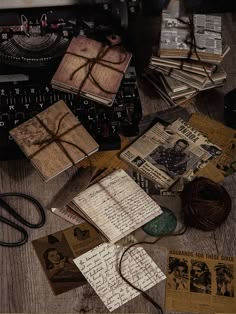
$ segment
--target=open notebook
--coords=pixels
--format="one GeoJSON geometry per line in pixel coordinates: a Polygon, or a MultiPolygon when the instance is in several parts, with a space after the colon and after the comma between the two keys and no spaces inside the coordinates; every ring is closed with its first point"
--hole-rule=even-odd
{"type": "Polygon", "coordinates": [[[162,213],[160,207],[125,171],[120,169],[107,176],[81,193],[73,199],[73,209],[80,215],[96,227],[111,243],[115,243],[124,237],[154,218],[158,216],[162,213]]]}

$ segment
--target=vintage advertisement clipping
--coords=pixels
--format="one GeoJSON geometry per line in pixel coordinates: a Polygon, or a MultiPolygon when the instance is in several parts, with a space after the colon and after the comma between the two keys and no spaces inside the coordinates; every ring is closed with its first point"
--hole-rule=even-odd
{"type": "Polygon", "coordinates": [[[235,313],[236,306],[235,291],[235,283],[236,261],[235,257],[227,257],[214,255],[210,254],[181,251],[170,251],[169,258],[169,267],[166,285],[166,306],[167,310],[181,311],[185,311],[211,314],[212,313],[235,313]]]}
{"type": "Polygon", "coordinates": [[[127,162],[134,168],[148,178],[157,184],[159,188],[169,189],[179,178],[183,178],[187,180],[193,179],[195,174],[200,168],[204,167],[209,160],[217,155],[221,155],[221,149],[217,146],[211,143],[207,138],[185,123],[181,118],[166,127],[159,122],[146,132],[121,153],[120,157],[127,162]]]}
{"type": "Polygon", "coordinates": [[[216,182],[223,181],[224,177],[230,175],[236,171],[236,131],[233,129],[226,126],[220,122],[199,113],[194,113],[191,117],[188,123],[194,128],[196,129],[209,139],[212,142],[218,146],[222,149],[222,154],[213,159],[209,164],[211,171],[208,171],[208,167],[201,169],[198,173],[199,176],[207,177],[211,179],[216,182]]]}

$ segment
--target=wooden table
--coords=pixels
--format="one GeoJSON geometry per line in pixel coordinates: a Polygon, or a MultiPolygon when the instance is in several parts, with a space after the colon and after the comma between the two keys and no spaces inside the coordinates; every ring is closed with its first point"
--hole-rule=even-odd
{"type": "MultiPolygon", "coordinates": [[[[48,211],[46,212],[47,220],[45,226],[40,229],[29,229],[29,239],[28,243],[18,248],[8,248],[0,247],[1,282],[0,299],[0,313],[63,313],[108,312],[94,291],[88,284],[84,286],[58,296],[54,296],[30,241],[69,227],[68,223],[48,211]]],[[[27,193],[36,197],[47,207],[54,196],[70,177],[70,172],[64,173],[47,183],[44,183],[31,165],[28,160],[3,162],[0,163],[0,192],[16,191],[27,193]]],[[[224,66],[228,74],[228,79],[225,87],[212,92],[206,93],[196,100],[195,105],[188,110],[193,111],[199,110],[209,114],[217,119],[222,120],[223,106],[223,94],[236,87],[236,27],[235,16],[231,14],[224,14],[224,32],[226,40],[231,47],[231,51],[224,61],[224,66]]],[[[216,254],[216,246],[213,232],[204,232],[193,229],[189,229],[183,236],[162,240],[154,247],[144,247],[163,271],[167,274],[167,255],[169,249],[175,249],[204,252],[216,254]]],[[[233,208],[227,220],[215,233],[216,242],[221,255],[236,256],[236,250],[236,227],[236,174],[225,179],[224,184],[233,199],[233,208]]],[[[154,307],[144,300],[141,295],[117,310],[116,313],[155,313],[154,307]]],[[[165,281],[154,287],[149,291],[150,295],[164,307],[165,281]]],[[[30,211],[29,205],[16,200],[12,205],[17,206],[25,217],[36,221],[35,213],[30,211]]],[[[11,229],[5,225],[1,226],[0,238],[8,239],[12,233],[11,229]]],[[[143,105],[151,103],[156,101],[154,96],[147,95],[141,91],[143,105]]],[[[145,37],[145,33],[153,22],[152,20],[150,24],[144,23],[142,34],[139,34],[140,38],[145,37]]],[[[138,36],[134,40],[134,45],[138,40],[138,36]]],[[[151,36],[153,41],[154,35],[149,32],[151,36]]],[[[158,25],[158,18],[154,24],[158,25]]],[[[144,50],[148,50],[147,46],[144,50]]]]}

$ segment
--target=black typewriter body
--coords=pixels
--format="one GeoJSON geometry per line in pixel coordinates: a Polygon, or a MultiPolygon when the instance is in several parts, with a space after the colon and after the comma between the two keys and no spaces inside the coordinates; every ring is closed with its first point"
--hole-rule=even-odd
{"type": "Polygon", "coordinates": [[[91,12],[77,12],[74,7],[21,10],[16,13],[9,10],[0,11],[0,160],[18,159],[24,156],[9,134],[9,130],[22,123],[61,99],[65,102],[99,144],[101,150],[120,149],[120,135],[129,136],[135,136],[139,133],[138,125],[142,115],[140,101],[137,88],[135,69],[132,65],[128,68],[112,107],[106,107],[74,94],[66,93],[53,89],[50,85],[51,79],[73,36],[80,34],[102,41],[108,41],[110,37],[120,39],[119,27],[111,22],[109,14],[100,13],[98,8],[91,18],[91,12]]]}

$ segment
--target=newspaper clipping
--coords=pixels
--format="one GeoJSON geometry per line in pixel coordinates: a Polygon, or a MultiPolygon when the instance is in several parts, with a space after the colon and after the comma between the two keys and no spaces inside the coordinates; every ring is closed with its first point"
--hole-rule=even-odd
{"type": "Polygon", "coordinates": [[[157,123],[137,140],[121,153],[120,157],[130,164],[134,168],[148,178],[157,184],[159,188],[168,189],[181,178],[182,178],[188,181],[194,179],[196,171],[205,166],[208,161],[221,153],[221,149],[217,146],[211,143],[208,139],[185,123],[182,119],[178,119],[173,123],[166,127],[164,127],[161,123],[157,123]]]}
{"type": "MultiPolygon", "coordinates": [[[[195,34],[196,44],[196,49],[199,51],[208,53],[213,54],[222,55],[222,49],[221,26],[221,17],[208,15],[195,14],[193,17],[193,21],[195,34]]],[[[170,50],[175,49],[180,50],[189,50],[191,40],[189,40],[190,36],[190,31],[191,27],[189,17],[181,17],[181,19],[174,18],[163,12],[162,19],[161,45],[161,49],[166,49],[170,50]]]]}
{"type": "Polygon", "coordinates": [[[222,154],[218,156],[209,163],[210,169],[212,170],[208,172],[209,169],[204,168],[199,171],[197,175],[207,177],[216,182],[222,181],[227,175],[233,174],[236,170],[236,131],[215,120],[212,119],[199,113],[194,113],[191,117],[188,123],[194,128],[196,129],[209,139],[211,141],[222,149],[222,154]]]}
{"type": "Polygon", "coordinates": [[[236,306],[235,291],[235,275],[236,259],[233,257],[227,257],[201,253],[196,253],[184,251],[170,251],[169,258],[169,267],[166,285],[166,306],[167,310],[196,312],[209,314],[218,312],[225,313],[235,313],[236,306]]]}

